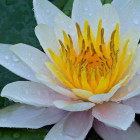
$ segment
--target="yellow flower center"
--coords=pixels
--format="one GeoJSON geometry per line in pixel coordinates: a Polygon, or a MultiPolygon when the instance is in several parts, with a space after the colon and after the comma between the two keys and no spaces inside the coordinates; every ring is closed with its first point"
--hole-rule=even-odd
{"type": "Polygon", "coordinates": [[[59,41],[61,48],[59,49],[60,53],[60,56],[58,56],[50,49],[48,49],[49,52],[55,64],[48,62],[46,64],[47,66],[54,75],[64,84],[69,88],[72,89],[79,89],[91,91],[94,95],[96,94],[107,93],[110,89],[124,78],[124,73],[127,69],[133,55],[133,53],[132,53],[127,57],[126,58],[127,52],[127,48],[129,41],[130,40],[127,40],[124,47],[122,52],[119,51],[119,24],[117,24],[113,32],[112,32],[110,40],[108,44],[105,44],[104,37],[104,28],[102,28],[102,20],[99,21],[97,35],[96,40],[95,38],[87,20],[85,20],[84,28],[83,31],[83,35],[79,26],[77,22],[76,25],[78,37],[79,51],[78,55],[73,46],[73,41],[70,35],[69,34],[67,35],[63,30],[64,44],[60,39],[59,41]]]}

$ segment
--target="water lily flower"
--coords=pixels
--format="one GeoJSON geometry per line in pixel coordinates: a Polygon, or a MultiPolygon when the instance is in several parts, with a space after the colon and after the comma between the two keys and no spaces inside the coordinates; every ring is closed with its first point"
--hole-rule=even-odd
{"type": "Polygon", "coordinates": [[[83,140],[93,126],[95,130],[104,140],[140,140],[140,129],[137,123],[134,121],[135,113],[140,113],[140,74],[139,70],[140,64],[140,48],[138,44],[140,28],[140,0],[115,0],[110,4],[106,4],[102,6],[100,0],[74,0],[71,19],[69,18],[47,0],[33,0],[35,16],[38,24],[35,30],[36,35],[45,52],[42,52],[35,48],[24,44],[9,45],[5,44],[0,44],[0,64],[16,74],[30,81],[18,81],[6,85],[2,91],[1,96],[8,98],[18,103],[0,110],[0,127],[6,127],[29,128],[39,128],[48,125],[55,124],[44,139],[46,140],[83,140]]]}

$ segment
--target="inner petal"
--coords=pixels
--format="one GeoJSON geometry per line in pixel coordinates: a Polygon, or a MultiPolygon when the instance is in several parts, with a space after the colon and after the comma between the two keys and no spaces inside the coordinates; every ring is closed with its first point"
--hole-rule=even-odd
{"type": "Polygon", "coordinates": [[[78,55],[74,50],[73,41],[70,35],[65,33],[65,31],[62,31],[63,33],[64,40],[59,40],[61,47],[59,50],[60,54],[60,56],[56,55],[51,49],[48,49],[53,60],[54,60],[55,64],[48,62],[46,63],[51,72],[64,84],[69,88],[72,89],[76,88],[91,91],[94,95],[99,94],[106,93],[115,85],[120,82],[121,79],[124,78],[123,76],[129,65],[131,61],[133,54],[133,52],[128,48],[127,47],[130,40],[128,39],[125,44],[121,53],[119,51],[119,24],[117,24],[114,30],[110,36],[110,40],[107,45],[106,43],[105,45],[104,36],[104,29],[102,26],[102,18],[99,22],[98,26],[98,30],[96,38],[95,38],[93,33],[87,20],[85,20],[84,28],[82,32],[78,23],[76,23],[77,33],[78,37],[79,51],[78,55]],[[131,52],[128,55],[127,51],[131,52]]]}

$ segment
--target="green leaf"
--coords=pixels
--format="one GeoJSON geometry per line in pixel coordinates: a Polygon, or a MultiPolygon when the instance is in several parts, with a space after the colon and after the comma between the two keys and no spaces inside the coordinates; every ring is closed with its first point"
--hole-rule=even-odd
{"type": "Polygon", "coordinates": [[[65,5],[67,2],[67,0],[63,0],[57,1],[59,0],[54,0],[52,3],[57,7],[62,10],[65,5]]]}
{"type": "Polygon", "coordinates": [[[105,4],[110,3],[114,0],[101,0],[102,4],[105,4]]]}
{"type": "Polygon", "coordinates": [[[47,129],[44,128],[36,130],[30,129],[14,129],[4,128],[0,128],[0,140],[43,140],[47,133],[47,129]]]}
{"type": "Polygon", "coordinates": [[[72,8],[73,4],[73,0],[68,0],[64,7],[62,11],[68,16],[71,16],[72,8]]]}

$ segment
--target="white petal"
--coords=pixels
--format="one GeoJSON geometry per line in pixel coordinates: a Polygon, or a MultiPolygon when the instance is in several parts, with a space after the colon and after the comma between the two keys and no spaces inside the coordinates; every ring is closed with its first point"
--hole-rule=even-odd
{"type": "Polygon", "coordinates": [[[33,0],[34,11],[36,19],[38,24],[47,24],[53,27],[54,23],[54,19],[55,17],[58,13],[62,13],[57,7],[47,0],[33,0]]]}
{"type": "Polygon", "coordinates": [[[122,103],[130,106],[134,109],[135,113],[136,113],[140,114],[140,95],[139,95],[137,96],[136,96],[127,100],[122,101],[122,103]]]}
{"type": "Polygon", "coordinates": [[[91,23],[93,20],[96,14],[102,6],[101,1],[99,0],[74,0],[72,12],[72,19],[76,21],[80,24],[80,25],[82,29],[85,21],[86,18],[88,20],[90,24],[91,24],[91,23]]]}
{"type": "Polygon", "coordinates": [[[120,22],[119,19],[119,17],[114,7],[109,4],[106,4],[103,6],[102,7],[95,17],[92,24],[91,23],[92,27],[91,25],[93,32],[94,36],[96,37],[98,29],[98,25],[101,18],[102,20],[102,25],[104,29],[104,35],[105,43],[108,43],[110,39],[111,35],[112,32],[114,31],[116,24],[120,22]]]}
{"type": "MultiPolygon", "coordinates": [[[[124,85],[126,85],[129,80],[131,80],[138,70],[139,70],[140,66],[140,46],[139,48],[140,45],[136,45],[138,46],[136,50],[134,55],[133,56],[131,61],[126,71],[123,76],[129,75],[129,77],[125,83],[124,85]]],[[[134,45],[133,48],[135,47],[134,45]]]]}
{"type": "Polygon", "coordinates": [[[124,86],[119,89],[116,93],[111,99],[113,101],[118,101],[125,100],[140,94],[140,89],[139,85],[140,81],[140,75],[138,74],[137,74],[127,83],[128,84],[124,86]]]}
{"type": "Polygon", "coordinates": [[[50,88],[55,91],[65,96],[67,96],[71,98],[78,99],[77,95],[76,97],[74,93],[65,87],[64,87],[60,85],[58,85],[60,84],[56,82],[58,81],[55,81],[56,83],[53,84],[47,81],[49,80],[45,79],[47,78],[39,74],[36,75],[37,79],[50,88]]]}
{"type": "Polygon", "coordinates": [[[60,41],[64,42],[64,38],[63,35],[62,30],[64,30],[66,34],[70,34],[72,38],[73,42],[73,46],[77,53],[79,51],[78,48],[78,37],[76,28],[75,23],[72,19],[63,14],[58,14],[55,18],[55,32],[57,39],[58,40],[62,40],[60,41]]]}
{"type": "Polygon", "coordinates": [[[93,126],[96,132],[105,140],[139,140],[140,138],[140,129],[139,125],[135,122],[134,121],[132,125],[131,126],[131,127],[128,128],[127,131],[124,131],[120,130],[110,127],[107,126],[100,122],[96,120],[95,122],[94,120],[93,126]]]}
{"type": "MultiPolygon", "coordinates": [[[[123,33],[123,37],[122,35],[119,42],[119,58],[121,54],[122,54],[124,46],[125,45],[127,40],[130,39],[130,40],[127,47],[128,48],[129,52],[128,50],[127,53],[130,53],[129,51],[130,51],[135,52],[138,44],[139,38],[138,31],[136,30],[131,30],[129,31],[124,34],[123,33]]],[[[126,55],[130,56],[128,54],[126,55]]]]}
{"type": "Polygon", "coordinates": [[[47,80],[53,83],[55,83],[59,80],[56,80],[56,79],[48,69],[45,64],[49,60],[46,54],[35,48],[28,45],[22,44],[17,44],[10,47],[10,48],[13,53],[20,59],[28,66],[36,73],[39,73],[45,76],[47,80]]]}
{"type": "Polygon", "coordinates": [[[123,80],[119,83],[113,87],[112,88],[108,93],[94,95],[89,98],[88,100],[95,103],[100,103],[106,101],[108,101],[117,91],[120,87],[126,80],[128,78],[124,78],[124,80],[123,80]]]}
{"type": "Polygon", "coordinates": [[[25,81],[17,81],[19,82],[14,82],[7,85],[6,85],[2,91],[1,96],[3,97],[7,97],[7,98],[16,102],[18,102],[31,105],[38,106],[46,107],[50,106],[54,106],[53,103],[54,101],[59,100],[68,100],[68,98],[57,93],[52,90],[44,85],[37,83],[25,81]]]}
{"type": "Polygon", "coordinates": [[[131,29],[137,29],[139,32],[139,36],[140,34],[140,9],[139,11],[140,7],[140,1],[138,0],[132,0],[124,7],[126,8],[123,8],[120,14],[121,28],[121,32],[122,34],[126,32],[131,29]]]}
{"type": "Polygon", "coordinates": [[[0,110],[0,127],[6,127],[23,128],[32,128],[36,129],[42,127],[46,125],[50,125],[55,123],[62,119],[66,114],[68,112],[65,112],[61,110],[54,108],[39,108],[31,106],[25,105],[23,105],[15,104],[0,110]]]}
{"type": "Polygon", "coordinates": [[[44,53],[37,49],[28,45],[22,44],[17,44],[12,46],[11,45],[10,50],[19,58],[33,70],[34,72],[44,74],[44,75],[47,74],[48,76],[49,69],[48,71],[45,65],[45,62],[49,61],[47,57],[44,53]]]}
{"type": "Polygon", "coordinates": [[[54,101],[54,104],[57,108],[62,109],[68,111],[81,111],[88,110],[94,106],[95,104],[89,102],[77,101],[66,101],[60,100],[58,101],[54,101]]]}
{"type": "Polygon", "coordinates": [[[61,121],[54,126],[49,132],[45,138],[45,140],[55,140],[53,139],[62,140],[84,140],[84,139],[91,128],[92,126],[93,120],[93,116],[92,116],[90,111],[86,111],[88,112],[79,112],[71,113],[61,121]]]}
{"type": "Polygon", "coordinates": [[[129,106],[121,104],[110,102],[106,103],[103,103],[105,104],[95,106],[92,111],[92,115],[100,121],[104,123],[109,126],[119,129],[123,130],[127,130],[128,128],[134,120],[135,114],[134,110],[129,106]]]}
{"type": "MultiPolygon", "coordinates": [[[[49,57],[50,55],[48,52],[47,48],[51,48],[56,55],[57,55],[61,54],[59,52],[59,46],[58,48],[59,44],[58,45],[57,41],[53,28],[48,25],[42,24],[40,24],[36,26],[35,31],[37,37],[39,41],[45,52],[49,57]]],[[[51,58],[50,56],[49,58],[51,58]]]]}
{"type": "Polygon", "coordinates": [[[81,136],[86,130],[88,127],[88,131],[90,127],[91,128],[93,120],[93,116],[91,115],[91,111],[85,111],[83,112],[79,112],[71,113],[66,119],[64,123],[64,125],[63,130],[65,134],[76,138],[77,137],[81,136]]]}
{"type": "Polygon", "coordinates": [[[14,55],[12,53],[9,48],[12,45],[6,44],[0,44],[0,65],[1,65],[8,69],[14,73],[26,79],[37,82],[38,81],[35,77],[33,72],[30,68],[23,64],[24,63],[20,60],[14,55]]]}
{"type": "Polygon", "coordinates": [[[120,14],[120,13],[123,9],[130,1],[131,0],[113,0],[111,4],[115,7],[118,13],[120,14]]]}

